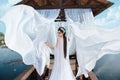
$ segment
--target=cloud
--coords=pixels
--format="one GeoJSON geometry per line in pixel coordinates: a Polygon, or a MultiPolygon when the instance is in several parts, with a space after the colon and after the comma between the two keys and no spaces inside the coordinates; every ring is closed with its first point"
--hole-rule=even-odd
{"type": "Polygon", "coordinates": [[[18,3],[23,0],[8,0],[8,3],[11,5],[13,5],[18,3]]]}
{"type": "Polygon", "coordinates": [[[109,28],[118,27],[116,26],[120,25],[119,21],[120,23],[120,6],[116,6],[118,7],[115,7],[108,9],[107,15],[105,17],[101,18],[96,18],[95,20],[95,24],[99,25],[100,26],[108,27],[109,28]]]}
{"type": "Polygon", "coordinates": [[[23,0],[0,0],[0,17],[4,15],[7,10],[9,10],[9,8],[15,4],[16,4],[21,1],[23,0]]]}

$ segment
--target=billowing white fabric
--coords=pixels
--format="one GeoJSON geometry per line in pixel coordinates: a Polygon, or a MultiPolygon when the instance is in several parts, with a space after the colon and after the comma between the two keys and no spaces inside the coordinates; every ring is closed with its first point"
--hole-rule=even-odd
{"type": "MultiPolygon", "coordinates": [[[[49,48],[44,44],[47,40],[48,41],[49,34],[51,34],[50,29],[51,24],[50,23],[57,17],[59,10],[57,10],[54,12],[54,16],[50,17],[51,21],[49,22],[46,21],[46,17],[41,16],[38,12],[31,7],[30,6],[22,5],[16,5],[18,6],[11,7],[11,9],[3,16],[1,20],[4,21],[4,22],[6,25],[5,42],[8,47],[13,50],[17,52],[22,56],[23,60],[24,63],[28,65],[34,65],[34,66],[39,74],[41,75],[43,73],[45,65],[48,65],[49,67],[49,56],[51,52],[49,48]]],[[[51,16],[51,15],[52,14],[48,15],[51,16]]],[[[53,27],[55,26],[53,25],[52,25],[53,27]]]]}
{"type": "MultiPolygon", "coordinates": [[[[36,11],[40,13],[39,14],[43,17],[44,17],[45,21],[44,19],[44,22],[40,22],[38,23],[42,23],[44,27],[43,29],[41,26],[36,29],[38,31],[35,32],[37,36],[36,39],[35,41],[34,39],[34,44],[38,45],[39,44],[35,42],[42,42],[43,45],[44,43],[45,42],[49,42],[49,44],[55,46],[56,42],[56,38],[55,27],[54,21],[58,15],[59,11],[57,8],[57,10],[55,9],[51,10],[38,10],[36,11]],[[46,22],[47,24],[48,25],[45,24],[46,22]],[[42,33],[42,38],[41,36],[42,33]],[[41,41],[42,40],[43,40],[45,41],[41,41]]],[[[50,59],[50,53],[52,53],[52,52],[49,48],[49,52],[46,53],[45,56],[42,57],[45,58],[43,62],[46,61],[45,63],[48,65],[46,66],[49,67],[50,59]]],[[[43,47],[41,44],[41,49],[43,47]]],[[[45,65],[44,63],[44,65],[43,70],[45,66],[45,65]]],[[[42,54],[44,54],[43,52],[42,54]]],[[[38,59],[39,61],[39,58],[38,59]]],[[[39,69],[39,66],[38,67],[39,69]]]]}
{"type": "Polygon", "coordinates": [[[51,23],[49,24],[50,26],[50,31],[48,37],[48,41],[46,41],[50,43],[48,44],[52,44],[50,45],[55,46],[57,38],[57,34],[56,36],[57,31],[55,30],[57,30],[56,25],[54,21],[57,17],[59,13],[59,10],[57,9],[58,10],[54,9],[50,10],[44,9],[46,10],[37,10],[41,16],[42,16],[47,20],[45,22],[51,23]]]}
{"type": "MultiPolygon", "coordinates": [[[[33,10],[30,6],[30,8],[26,6],[25,5],[25,9],[24,6],[16,6],[14,7],[13,7],[9,10],[7,14],[4,14],[6,15],[2,18],[2,22],[3,20],[6,26],[5,41],[6,45],[11,49],[17,51],[18,53],[22,53],[23,60],[26,64],[30,64],[29,61],[25,60],[26,59],[25,57],[29,56],[27,53],[32,52],[30,51],[34,51],[32,40],[26,35],[23,29],[25,25],[25,28],[29,27],[30,26],[31,26],[34,14],[31,13],[33,10]],[[28,12],[29,10],[31,15],[28,15],[27,10],[28,12]],[[27,25],[26,22],[30,22],[30,24],[27,25]],[[31,9],[32,11],[30,11],[31,9]],[[26,19],[25,17],[26,15],[26,19]],[[31,22],[30,21],[31,19],[31,22]]],[[[31,53],[30,53],[31,55],[30,54],[30,57],[32,57],[33,54],[31,53]]],[[[31,60],[31,63],[35,62],[33,61],[35,60],[31,60]]],[[[35,59],[33,58],[31,58],[31,59],[35,59]]]]}
{"type": "Polygon", "coordinates": [[[106,54],[110,53],[114,54],[116,53],[120,53],[120,37],[116,36],[120,33],[119,29],[116,29],[112,30],[99,28],[90,21],[94,21],[93,19],[93,15],[91,13],[93,12],[89,9],[66,9],[66,13],[68,21],[68,22],[72,28],[73,34],[75,38],[75,43],[73,44],[76,44],[77,59],[79,67],[78,72],[76,76],[78,76],[84,74],[86,78],[87,76],[88,78],[88,72],[90,72],[95,66],[97,60],[106,54]],[[82,18],[80,17],[81,15],[83,15],[81,16],[86,18],[82,18]],[[82,21],[81,23],[81,18],[82,19],[85,19],[83,20],[82,21]],[[86,15],[83,14],[85,13],[86,15]],[[75,16],[76,13],[76,18],[75,16]]]}

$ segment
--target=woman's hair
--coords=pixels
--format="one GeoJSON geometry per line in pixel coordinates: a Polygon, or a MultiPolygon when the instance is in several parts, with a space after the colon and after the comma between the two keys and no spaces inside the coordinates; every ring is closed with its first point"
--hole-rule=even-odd
{"type": "Polygon", "coordinates": [[[65,35],[66,35],[66,31],[64,27],[59,27],[58,30],[59,31],[63,33],[63,38],[64,42],[63,42],[64,54],[65,59],[67,55],[67,39],[65,35]]]}

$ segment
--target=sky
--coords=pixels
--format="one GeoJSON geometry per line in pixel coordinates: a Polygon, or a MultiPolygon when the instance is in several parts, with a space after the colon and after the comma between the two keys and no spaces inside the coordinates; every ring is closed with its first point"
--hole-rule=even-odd
{"type": "MultiPolygon", "coordinates": [[[[9,7],[23,0],[0,0],[0,19],[5,13],[5,11],[9,10],[9,7]]],[[[5,29],[5,24],[4,23],[0,21],[0,32],[5,33],[6,27],[5,29]]]]}
{"type": "MultiPolygon", "coordinates": [[[[107,28],[111,28],[120,27],[120,0],[107,0],[112,2],[115,4],[113,5],[109,8],[104,11],[95,17],[95,24],[101,27],[107,28]]],[[[5,11],[8,10],[11,5],[16,4],[16,3],[22,1],[20,0],[0,0],[0,19],[3,14],[4,16],[5,11]]],[[[3,24],[0,20],[0,32],[5,33],[5,27],[4,22],[3,24]]]]}
{"type": "Polygon", "coordinates": [[[102,27],[109,28],[120,27],[120,0],[108,0],[114,3],[114,5],[113,5],[109,8],[95,17],[95,23],[100,26],[102,27]]]}

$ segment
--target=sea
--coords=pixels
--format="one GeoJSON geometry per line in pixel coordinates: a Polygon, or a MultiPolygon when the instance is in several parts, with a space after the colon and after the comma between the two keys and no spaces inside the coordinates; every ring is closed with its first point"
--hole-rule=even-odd
{"type": "Polygon", "coordinates": [[[0,80],[13,80],[26,70],[31,66],[29,66],[24,64],[22,60],[22,58],[18,53],[7,48],[0,48],[0,80]]]}
{"type": "MultiPolygon", "coordinates": [[[[7,48],[0,48],[0,80],[13,80],[17,77],[23,72],[29,68],[31,66],[26,65],[22,62],[22,58],[18,53],[7,48]]],[[[109,54],[104,56],[96,62],[96,65],[94,69],[93,70],[94,74],[95,73],[99,80],[120,80],[120,54],[109,54]]]]}

